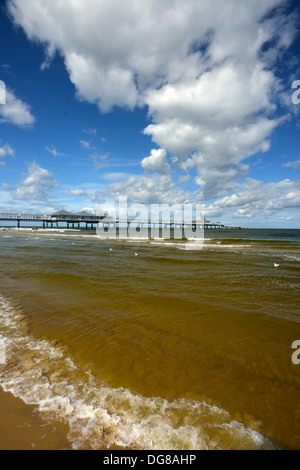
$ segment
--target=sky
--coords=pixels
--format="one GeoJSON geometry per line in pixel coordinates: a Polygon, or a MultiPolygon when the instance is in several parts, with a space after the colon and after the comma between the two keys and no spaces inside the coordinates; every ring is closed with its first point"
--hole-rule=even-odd
{"type": "Polygon", "coordinates": [[[115,0],[1,0],[0,9],[0,212],[49,214],[62,209],[77,212],[83,209],[98,213],[103,205],[126,196],[129,203],[154,204],[203,203],[205,219],[243,227],[300,228],[300,4],[294,0],[115,0]]]}

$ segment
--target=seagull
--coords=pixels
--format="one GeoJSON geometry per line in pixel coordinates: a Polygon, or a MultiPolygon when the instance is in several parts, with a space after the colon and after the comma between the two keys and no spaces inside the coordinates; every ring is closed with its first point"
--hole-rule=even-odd
{"type": "Polygon", "coordinates": [[[138,253],[135,253],[135,256],[138,256],[138,253]]]}
{"type": "Polygon", "coordinates": [[[274,262],[274,267],[278,267],[280,265],[275,263],[274,262]]]}
{"type": "Polygon", "coordinates": [[[110,251],[112,251],[112,248],[110,248],[110,251]]]}

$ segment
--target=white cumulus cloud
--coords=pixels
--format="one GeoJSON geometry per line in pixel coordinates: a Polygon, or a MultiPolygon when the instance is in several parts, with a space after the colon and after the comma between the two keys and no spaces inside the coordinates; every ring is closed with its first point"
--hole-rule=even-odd
{"type": "Polygon", "coordinates": [[[295,180],[285,179],[278,182],[264,183],[261,181],[248,178],[246,182],[238,186],[233,194],[218,199],[213,203],[207,206],[206,210],[208,215],[215,216],[222,214],[232,214],[238,218],[252,218],[256,216],[263,218],[273,217],[273,220],[278,221],[285,214],[289,214],[290,211],[300,211],[300,180],[295,180]]]}
{"type": "Polygon", "coordinates": [[[165,173],[169,173],[170,169],[170,166],[166,159],[166,155],[167,155],[166,151],[163,149],[152,149],[151,152],[150,156],[146,157],[141,161],[141,165],[145,171],[154,171],[158,173],[164,174],[165,173]]]}
{"type": "Polygon", "coordinates": [[[28,165],[28,172],[21,181],[17,184],[15,188],[8,185],[3,185],[3,189],[10,191],[13,197],[18,200],[25,201],[47,201],[49,197],[53,196],[53,189],[57,186],[57,182],[51,172],[34,162],[33,162],[28,165]]]}
{"type": "Polygon", "coordinates": [[[35,118],[31,112],[30,106],[26,103],[20,99],[16,97],[12,91],[6,90],[6,103],[0,105],[0,117],[3,122],[8,122],[20,127],[30,127],[35,123],[35,118]]]}

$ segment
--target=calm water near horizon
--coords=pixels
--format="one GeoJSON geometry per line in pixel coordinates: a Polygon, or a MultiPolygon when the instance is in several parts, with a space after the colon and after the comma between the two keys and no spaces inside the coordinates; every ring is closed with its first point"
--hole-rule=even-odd
{"type": "MultiPolygon", "coordinates": [[[[300,230],[278,229],[206,230],[204,247],[198,250],[187,250],[182,242],[126,241],[100,240],[94,233],[83,230],[37,230],[8,228],[0,231],[0,344],[2,349],[0,365],[0,386],[22,400],[26,406],[34,406],[43,420],[55,420],[67,426],[66,438],[71,448],[82,449],[300,449],[300,365],[292,362],[292,343],[300,338],[300,230]]],[[[8,408],[4,419],[11,419],[8,408]]],[[[34,431],[44,433],[44,427],[34,431]]]]}

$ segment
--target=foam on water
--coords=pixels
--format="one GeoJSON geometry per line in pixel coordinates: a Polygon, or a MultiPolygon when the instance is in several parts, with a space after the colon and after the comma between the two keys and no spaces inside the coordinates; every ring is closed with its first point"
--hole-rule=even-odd
{"type": "Polygon", "coordinates": [[[283,256],[284,259],[293,261],[300,262],[300,255],[290,255],[288,254],[283,256]]]}
{"type": "Polygon", "coordinates": [[[178,449],[273,449],[273,445],[258,432],[232,419],[226,411],[212,404],[188,400],[183,398],[171,402],[159,397],[150,398],[134,394],[126,388],[113,388],[104,383],[99,383],[88,371],[80,370],[60,345],[44,340],[38,340],[29,334],[27,321],[23,314],[0,294],[0,323],[1,345],[5,352],[5,360],[0,365],[0,386],[20,398],[27,404],[36,405],[43,415],[66,422],[69,426],[70,431],[68,436],[74,449],[82,449],[86,448],[101,449],[119,447],[133,449],[167,450],[178,449]]]}

